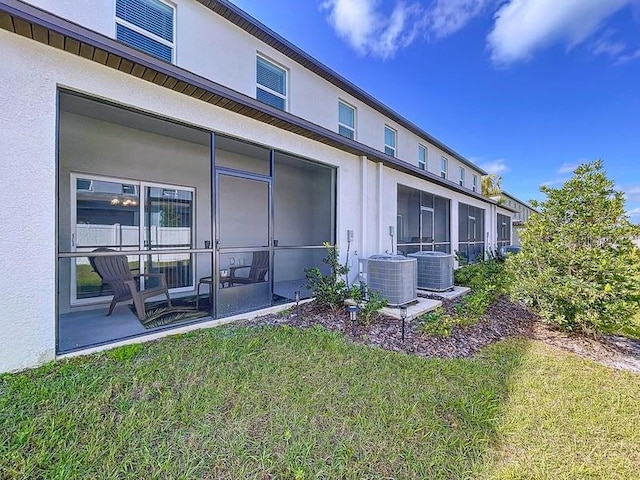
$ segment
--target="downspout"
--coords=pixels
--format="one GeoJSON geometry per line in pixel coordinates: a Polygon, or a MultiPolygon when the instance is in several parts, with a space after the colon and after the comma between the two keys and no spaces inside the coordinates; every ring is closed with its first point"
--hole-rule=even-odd
{"type": "Polygon", "coordinates": [[[380,162],[378,165],[378,186],[377,190],[378,210],[378,252],[380,253],[384,252],[385,248],[384,246],[385,242],[385,228],[383,218],[383,195],[384,187],[383,189],[384,175],[384,165],[380,162]]]}

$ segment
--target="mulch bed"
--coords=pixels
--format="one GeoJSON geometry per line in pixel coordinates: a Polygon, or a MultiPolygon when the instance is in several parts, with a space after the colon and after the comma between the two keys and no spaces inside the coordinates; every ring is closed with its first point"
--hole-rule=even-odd
{"type": "MultiPolygon", "coordinates": [[[[333,311],[311,302],[300,305],[298,314],[295,308],[286,315],[269,315],[242,322],[243,325],[260,326],[273,326],[286,325],[303,328],[320,325],[330,330],[341,332],[355,342],[389,350],[422,356],[442,358],[471,357],[484,347],[510,337],[524,337],[542,341],[548,344],[574,353],[611,367],[640,373],[640,342],[619,337],[607,336],[593,337],[577,334],[567,334],[556,329],[522,306],[514,303],[506,298],[499,298],[476,325],[468,327],[456,327],[450,336],[428,335],[419,330],[417,321],[407,321],[405,327],[405,337],[403,342],[400,320],[381,316],[368,325],[352,325],[345,309],[333,311]]],[[[456,301],[443,300],[443,306],[448,313],[452,313],[456,301]]]]}

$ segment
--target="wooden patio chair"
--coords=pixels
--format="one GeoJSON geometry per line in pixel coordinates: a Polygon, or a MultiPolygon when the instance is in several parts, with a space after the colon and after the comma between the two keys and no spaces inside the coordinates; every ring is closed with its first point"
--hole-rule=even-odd
{"type": "Polygon", "coordinates": [[[252,261],[250,265],[238,266],[230,267],[229,283],[230,285],[243,284],[248,284],[264,282],[269,269],[269,251],[253,251],[252,261]],[[239,276],[235,273],[239,270],[249,268],[247,276],[239,276]]]}
{"type": "MultiPolygon", "coordinates": [[[[146,317],[144,302],[149,298],[162,294],[166,295],[169,308],[172,307],[171,300],[169,294],[165,275],[161,273],[151,273],[132,275],[126,255],[118,255],[116,256],[101,256],[89,257],[90,261],[96,272],[101,278],[104,285],[109,286],[112,290],[114,295],[108,310],[107,316],[111,315],[116,304],[123,301],[132,300],[135,308],[138,319],[144,320],[146,317]],[[147,278],[157,278],[160,284],[159,286],[142,290],[139,287],[139,283],[135,280],[142,277],[147,278]]],[[[104,251],[116,252],[115,250],[100,248],[93,252],[104,251]]]]}

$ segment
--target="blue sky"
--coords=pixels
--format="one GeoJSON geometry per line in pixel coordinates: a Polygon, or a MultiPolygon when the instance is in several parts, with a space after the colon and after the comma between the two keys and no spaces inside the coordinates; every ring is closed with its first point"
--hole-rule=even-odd
{"type": "Polygon", "coordinates": [[[538,185],[560,186],[578,164],[598,158],[603,160],[607,174],[627,196],[627,209],[633,221],[640,224],[640,0],[305,0],[233,0],[239,7],[480,166],[503,176],[503,189],[525,200],[542,199],[538,185]]]}

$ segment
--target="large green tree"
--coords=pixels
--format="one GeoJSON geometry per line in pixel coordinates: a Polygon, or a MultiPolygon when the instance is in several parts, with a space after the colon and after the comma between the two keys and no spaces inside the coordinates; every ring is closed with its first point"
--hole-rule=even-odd
{"type": "Polygon", "coordinates": [[[514,279],[512,295],[538,311],[542,317],[566,330],[590,332],[615,330],[625,326],[640,307],[640,250],[631,242],[640,232],[637,226],[631,224],[625,214],[624,195],[616,189],[603,170],[600,160],[578,166],[572,178],[560,188],[540,187],[547,199],[536,204],[540,213],[532,216],[521,233],[522,251],[507,260],[508,270],[514,279]]]}

